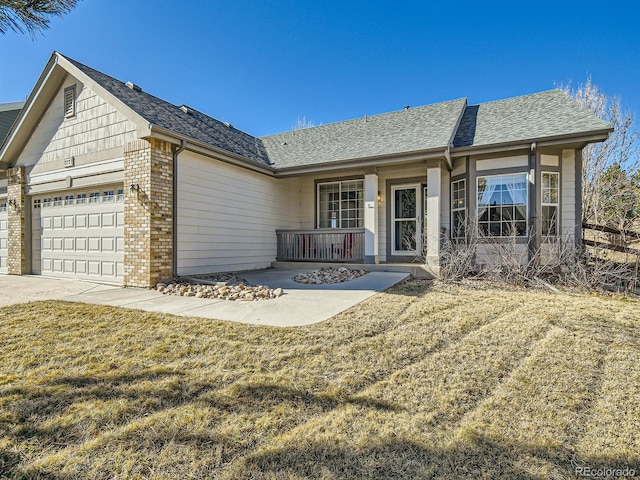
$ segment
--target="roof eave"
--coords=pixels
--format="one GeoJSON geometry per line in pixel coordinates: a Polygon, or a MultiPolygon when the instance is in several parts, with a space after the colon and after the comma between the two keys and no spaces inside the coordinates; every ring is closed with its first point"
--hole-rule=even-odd
{"type": "Polygon", "coordinates": [[[266,165],[262,165],[252,160],[247,158],[210,145],[192,138],[172,131],[156,125],[150,124],[148,127],[149,134],[142,138],[154,138],[172,143],[179,146],[183,140],[185,143],[185,149],[197,153],[231,164],[254,171],[272,176],[274,175],[275,169],[266,165]]]}
{"type": "Polygon", "coordinates": [[[555,146],[565,144],[584,144],[595,143],[605,141],[613,130],[613,128],[604,129],[576,134],[575,133],[548,137],[524,139],[515,141],[476,146],[460,147],[453,147],[450,154],[455,158],[471,154],[477,154],[494,153],[500,151],[509,151],[525,149],[529,149],[532,143],[535,143],[537,147],[550,146],[555,146]]]}
{"type": "MultiPolygon", "coordinates": [[[[15,143],[21,138],[27,139],[31,134],[38,123],[42,114],[35,121],[27,122],[30,113],[34,108],[34,103],[42,98],[42,93],[50,78],[59,85],[62,81],[65,75],[60,71],[55,69],[57,62],[56,53],[54,52],[49,59],[44,69],[30,93],[22,109],[5,138],[0,147],[0,165],[4,169],[9,168],[15,158],[19,155],[23,148],[15,143]]],[[[51,102],[47,99],[46,103],[47,105],[51,102]]],[[[43,98],[38,104],[44,102],[43,98]]]]}
{"type": "Polygon", "coordinates": [[[334,170],[344,170],[364,167],[390,165],[394,165],[432,159],[442,159],[446,160],[448,147],[437,147],[435,148],[417,151],[366,157],[311,164],[302,166],[282,167],[275,167],[275,177],[283,177],[334,170]]]}
{"type": "Polygon", "coordinates": [[[37,126],[67,75],[71,75],[90,88],[98,93],[135,124],[140,139],[148,134],[148,122],[70,62],[61,54],[54,51],[26,101],[24,106],[0,148],[0,165],[8,168],[12,166],[19,156],[29,138],[37,126]]]}

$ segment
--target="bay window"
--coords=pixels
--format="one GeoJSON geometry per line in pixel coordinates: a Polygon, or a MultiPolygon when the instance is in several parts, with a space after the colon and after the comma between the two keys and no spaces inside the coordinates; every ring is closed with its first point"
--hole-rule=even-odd
{"type": "Polygon", "coordinates": [[[527,235],[527,202],[528,198],[527,181],[527,175],[523,173],[504,175],[482,176],[477,177],[477,187],[478,229],[480,234],[485,236],[506,237],[512,236],[523,237],[527,235]]]}
{"type": "Polygon", "coordinates": [[[348,180],[341,181],[318,183],[317,188],[318,210],[318,219],[317,224],[318,228],[360,228],[364,226],[364,184],[363,180],[348,180]]]}

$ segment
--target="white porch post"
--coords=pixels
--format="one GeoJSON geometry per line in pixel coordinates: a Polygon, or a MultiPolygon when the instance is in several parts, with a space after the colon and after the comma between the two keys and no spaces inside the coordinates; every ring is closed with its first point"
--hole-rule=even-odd
{"type": "Polygon", "coordinates": [[[426,265],[437,273],[439,269],[441,225],[440,219],[441,199],[441,168],[439,160],[427,162],[427,217],[426,242],[427,244],[426,265]]]}
{"type": "Polygon", "coordinates": [[[377,264],[379,260],[378,231],[378,175],[375,173],[366,173],[364,179],[364,217],[365,239],[365,251],[364,264],[377,264]]]}

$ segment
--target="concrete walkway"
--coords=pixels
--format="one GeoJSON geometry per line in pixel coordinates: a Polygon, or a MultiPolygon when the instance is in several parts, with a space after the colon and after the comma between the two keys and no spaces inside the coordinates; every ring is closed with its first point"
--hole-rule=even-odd
{"type": "Polygon", "coordinates": [[[191,316],[273,326],[301,326],[323,321],[384,290],[406,278],[409,274],[394,272],[373,272],[349,282],[330,285],[305,285],[294,282],[290,279],[298,273],[311,271],[270,269],[239,274],[251,284],[267,285],[272,288],[282,287],[286,293],[278,299],[254,302],[235,302],[224,300],[164,295],[153,290],[113,286],[88,282],[30,276],[0,275],[0,307],[25,302],[43,300],[62,300],[123,307],[186,316],[191,316]]]}

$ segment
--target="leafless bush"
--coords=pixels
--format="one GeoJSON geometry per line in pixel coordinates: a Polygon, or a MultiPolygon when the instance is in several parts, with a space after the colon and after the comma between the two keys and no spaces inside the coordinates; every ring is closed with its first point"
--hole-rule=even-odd
{"type": "Polygon", "coordinates": [[[611,252],[604,247],[587,248],[575,243],[573,232],[560,236],[544,236],[537,245],[531,237],[519,237],[514,233],[507,237],[489,237],[469,228],[465,231],[474,233],[458,239],[441,238],[440,279],[446,282],[457,282],[467,278],[479,278],[521,286],[542,285],[552,288],[559,286],[591,291],[613,290],[624,292],[636,292],[639,286],[638,257],[634,256],[635,262],[618,260],[629,259],[629,255],[621,257],[612,257],[611,252]]]}

